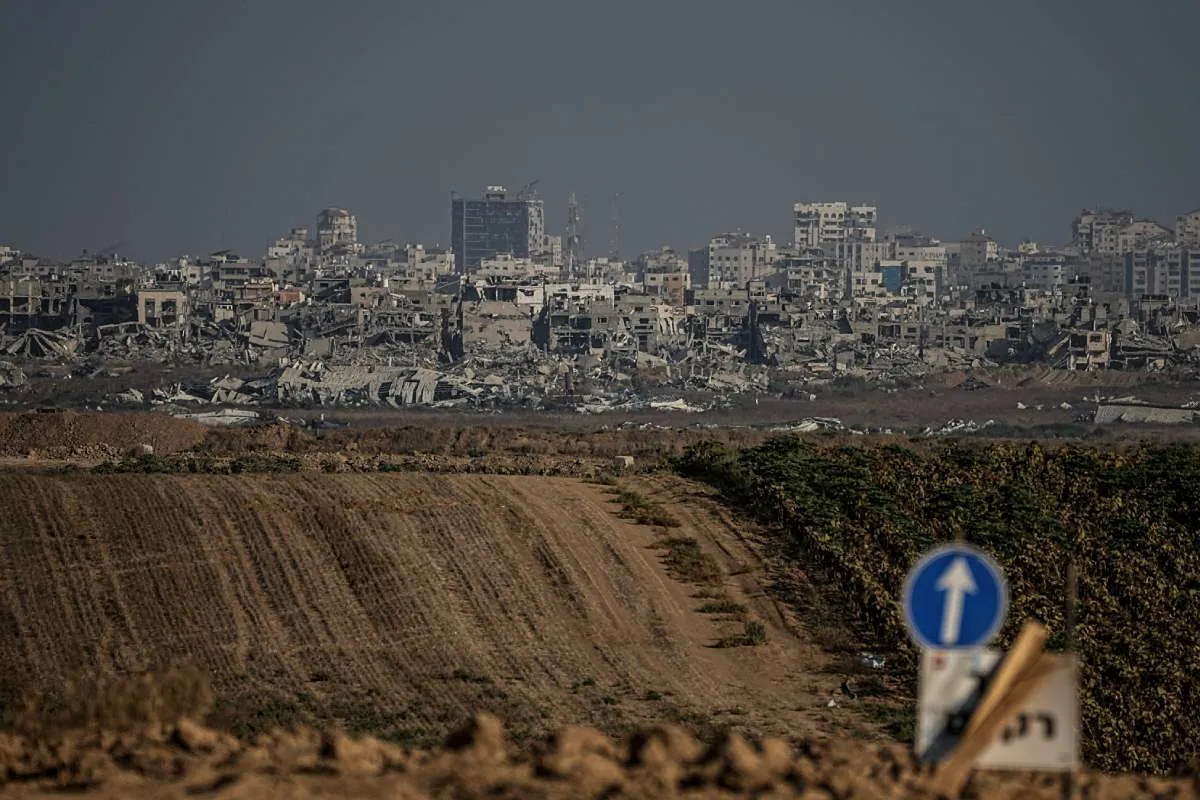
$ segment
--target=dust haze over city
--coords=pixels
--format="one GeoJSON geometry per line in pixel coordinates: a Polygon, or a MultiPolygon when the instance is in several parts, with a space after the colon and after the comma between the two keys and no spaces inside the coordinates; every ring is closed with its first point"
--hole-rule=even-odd
{"type": "Polygon", "coordinates": [[[1200,207],[1195,3],[699,3],[138,2],[0,1],[3,179],[0,184],[0,798],[76,792],[85,796],[726,797],[1200,797],[1195,619],[1200,618],[1200,207]]]}

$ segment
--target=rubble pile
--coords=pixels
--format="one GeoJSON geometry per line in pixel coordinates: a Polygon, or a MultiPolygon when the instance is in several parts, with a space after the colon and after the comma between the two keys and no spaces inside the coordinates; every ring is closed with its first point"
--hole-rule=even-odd
{"type": "Polygon", "coordinates": [[[767,429],[773,432],[788,433],[835,432],[843,432],[858,435],[865,434],[867,431],[847,427],[837,418],[807,417],[792,423],[769,426],[767,429]]]}
{"type": "MultiPolygon", "coordinates": [[[[340,257],[277,274],[261,264],[221,254],[189,277],[150,274],[130,263],[115,271],[81,263],[78,283],[9,278],[10,311],[0,311],[0,353],[27,370],[26,362],[53,362],[90,377],[156,366],[182,375],[218,368],[259,377],[195,386],[182,379],[145,397],[125,390],[107,398],[118,406],[162,405],[372,407],[498,410],[575,409],[584,414],[645,409],[688,413],[751,396],[808,396],[835,381],[857,381],[891,391],[1013,365],[1037,365],[1066,376],[1110,370],[1200,375],[1200,321],[1171,306],[1096,305],[1083,285],[1068,293],[988,290],[955,297],[889,293],[871,295],[809,294],[775,278],[668,293],[641,274],[618,271],[601,282],[448,272],[454,259],[411,250],[406,260],[340,257]]],[[[956,385],[965,392],[987,389],[990,382],[969,376],[956,385]]],[[[0,373],[0,387],[18,386],[15,373],[0,373]]]]}
{"type": "Polygon", "coordinates": [[[27,383],[27,377],[24,371],[10,362],[0,361],[0,389],[21,387],[27,383]]]}
{"type": "Polygon", "coordinates": [[[953,419],[937,427],[929,426],[924,429],[923,435],[928,437],[937,436],[946,436],[978,433],[996,424],[994,420],[990,419],[982,423],[978,423],[972,420],[953,419]]]}
{"type": "Polygon", "coordinates": [[[263,351],[250,345],[253,338],[249,332],[239,333],[231,323],[198,323],[185,331],[156,329],[134,322],[98,326],[91,351],[94,357],[103,361],[148,362],[177,365],[249,365],[258,363],[263,351]]]}
{"type": "Polygon", "coordinates": [[[80,346],[80,342],[76,337],[54,331],[45,331],[34,328],[19,335],[2,348],[5,354],[30,359],[46,359],[60,361],[66,361],[74,358],[80,346]]]}
{"type": "Polygon", "coordinates": [[[209,426],[229,427],[258,425],[264,421],[258,412],[246,409],[223,408],[212,411],[189,413],[175,413],[171,415],[177,419],[186,420],[209,426]]]}
{"type": "Polygon", "coordinates": [[[154,390],[148,399],[136,389],[108,396],[108,401],[120,405],[191,406],[366,407],[425,407],[435,409],[470,408],[475,410],[509,408],[540,409],[552,405],[588,413],[647,410],[697,412],[730,405],[730,398],[693,402],[677,397],[654,397],[637,393],[630,384],[630,377],[596,363],[586,372],[588,384],[596,389],[585,394],[562,388],[572,384],[570,368],[546,358],[494,359],[468,357],[458,364],[440,366],[332,365],[320,360],[287,362],[264,377],[248,380],[227,375],[204,382],[177,382],[154,390]]]}

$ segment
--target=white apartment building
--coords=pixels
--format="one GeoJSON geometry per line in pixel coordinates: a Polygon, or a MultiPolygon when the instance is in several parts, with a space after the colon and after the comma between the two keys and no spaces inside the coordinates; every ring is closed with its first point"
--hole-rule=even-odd
{"type": "Polygon", "coordinates": [[[1115,254],[1120,252],[1120,231],[1134,222],[1134,216],[1129,210],[1098,209],[1084,209],[1072,224],[1072,244],[1083,254],[1099,253],[1104,254],[1115,254]]]}
{"type": "Polygon", "coordinates": [[[1172,240],[1173,232],[1164,226],[1152,220],[1142,219],[1133,222],[1119,230],[1117,237],[1118,242],[1117,252],[1124,253],[1136,250],[1147,249],[1157,244],[1164,244],[1172,240]]]}
{"type": "Polygon", "coordinates": [[[265,262],[269,272],[278,280],[285,284],[301,281],[315,261],[315,253],[306,228],[293,228],[288,235],[277,240],[267,250],[265,262]]]}
{"type": "Polygon", "coordinates": [[[682,271],[687,271],[687,258],[679,254],[675,249],[665,245],[660,250],[643,252],[634,262],[634,268],[639,274],[654,273],[670,273],[682,271]]]}
{"type": "Polygon", "coordinates": [[[910,304],[921,306],[928,306],[937,302],[944,293],[945,267],[927,263],[919,264],[911,264],[901,261],[901,295],[907,299],[910,304]]]}
{"type": "Polygon", "coordinates": [[[848,297],[859,298],[900,296],[903,282],[921,276],[929,276],[929,286],[922,285],[918,294],[936,297],[944,288],[949,258],[946,247],[936,240],[910,236],[890,237],[886,241],[866,242],[849,242],[835,245],[833,249],[835,264],[842,271],[844,291],[848,297]]]}
{"type": "Polygon", "coordinates": [[[843,271],[858,272],[870,271],[876,268],[881,261],[892,259],[892,244],[888,242],[868,242],[858,241],[826,245],[826,253],[832,256],[835,266],[843,271]]]}
{"type": "Polygon", "coordinates": [[[1200,207],[1194,210],[1178,216],[1176,220],[1175,240],[1182,245],[1193,245],[1200,246],[1200,207]]]}
{"type": "Polygon", "coordinates": [[[1163,295],[1175,298],[1187,297],[1185,281],[1185,263],[1184,250],[1173,247],[1156,250],[1152,249],[1129,252],[1125,254],[1125,285],[1127,298],[1137,299],[1147,295],[1163,295]]]}
{"type": "Polygon", "coordinates": [[[1000,260],[1000,252],[998,244],[994,238],[987,234],[985,229],[971,232],[959,245],[959,257],[962,270],[968,275],[987,270],[1000,260]]]}
{"type": "Polygon", "coordinates": [[[732,233],[715,236],[710,240],[707,253],[707,288],[743,288],[747,282],[764,278],[773,270],[773,266],[778,257],[777,247],[769,235],[761,241],[747,234],[732,233]]]}
{"type": "Polygon", "coordinates": [[[1180,270],[1183,278],[1184,286],[1183,296],[1190,298],[1200,297],[1200,241],[1199,243],[1179,247],[1180,270]]]}
{"type": "Polygon", "coordinates": [[[1027,255],[1022,264],[1022,279],[1026,288],[1048,291],[1059,289],[1066,283],[1067,273],[1066,258],[1063,254],[1049,253],[1027,255]]]}
{"type": "Polygon", "coordinates": [[[908,263],[909,267],[930,267],[945,270],[948,265],[948,256],[946,248],[941,243],[916,246],[897,244],[893,248],[890,254],[890,258],[908,263]]]}
{"type": "Polygon", "coordinates": [[[686,293],[692,287],[689,273],[684,269],[671,272],[647,272],[643,274],[642,290],[645,294],[661,298],[670,305],[681,306],[685,304],[686,293]]]}
{"type": "Polygon", "coordinates": [[[281,238],[268,248],[266,259],[302,260],[311,257],[313,253],[311,244],[308,240],[308,228],[293,228],[286,237],[281,238]]]}
{"type": "Polygon", "coordinates": [[[453,251],[446,249],[426,250],[422,244],[407,244],[405,248],[405,263],[403,272],[406,278],[424,281],[433,281],[439,277],[451,274],[454,270],[455,257],[453,251]]]}
{"type": "Polygon", "coordinates": [[[889,294],[886,277],[889,270],[895,270],[898,277],[903,265],[888,259],[881,259],[868,266],[857,269],[845,269],[842,274],[844,279],[843,296],[861,304],[864,300],[887,298],[889,294]]]}
{"type": "Polygon", "coordinates": [[[1200,297],[1200,246],[1182,246],[1171,244],[1157,248],[1135,251],[1124,254],[1126,297],[1134,301],[1144,295],[1163,295],[1174,298],[1184,299],[1200,297]]]}
{"type": "Polygon", "coordinates": [[[888,242],[876,242],[854,241],[825,246],[826,251],[832,250],[833,264],[842,277],[842,295],[847,298],[859,298],[881,296],[883,281],[880,270],[882,265],[891,261],[892,244],[888,242]]]}
{"type": "Polygon", "coordinates": [[[818,203],[796,203],[793,208],[795,223],[795,244],[798,248],[822,246],[854,241],[875,242],[877,231],[877,207],[869,205],[851,205],[845,202],[822,202],[818,203]]]}

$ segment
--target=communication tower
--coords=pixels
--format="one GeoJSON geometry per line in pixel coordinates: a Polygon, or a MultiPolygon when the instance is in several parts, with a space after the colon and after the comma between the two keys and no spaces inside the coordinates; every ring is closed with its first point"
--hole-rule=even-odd
{"type": "Polygon", "coordinates": [[[574,192],[571,192],[568,197],[566,235],[566,246],[567,274],[572,278],[578,277],[583,270],[585,263],[583,251],[583,232],[581,218],[581,211],[574,192]]]}
{"type": "Polygon", "coordinates": [[[610,243],[610,251],[609,256],[612,261],[619,261],[620,257],[620,231],[619,208],[619,200],[620,194],[616,193],[613,198],[612,213],[612,237],[610,243]]]}

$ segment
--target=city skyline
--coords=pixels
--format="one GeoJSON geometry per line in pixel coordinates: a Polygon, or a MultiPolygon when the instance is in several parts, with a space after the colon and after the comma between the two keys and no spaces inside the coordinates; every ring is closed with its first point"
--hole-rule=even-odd
{"type": "Polygon", "coordinates": [[[20,31],[0,56],[0,80],[20,111],[0,132],[0,145],[12,156],[0,192],[0,242],[59,259],[125,239],[144,261],[226,248],[255,255],[294,225],[311,225],[315,209],[340,205],[359,215],[363,240],[408,240],[450,247],[449,191],[475,196],[488,183],[515,188],[538,179],[549,233],[562,233],[570,191],[581,201],[589,256],[608,251],[613,196],[619,192],[622,253],[700,245],[716,232],[741,229],[790,241],[792,203],[842,199],[879,206],[881,229],[903,224],[952,241],[981,226],[1008,243],[1028,238],[1064,244],[1072,218],[1084,207],[1115,206],[1171,225],[1175,216],[1196,207],[1200,154],[1191,144],[1200,116],[1189,104],[1188,38],[1200,25],[1200,6],[1175,3],[1152,15],[1118,15],[1116,3],[1063,4],[1047,10],[1019,2],[979,12],[940,2],[901,12],[892,7],[818,8],[763,1],[739,10],[621,3],[573,8],[551,3],[470,4],[413,11],[363,2],[333,12],[309,2],[216,3],[167,11],[154,3],[126,0],[99,7],[16,0],[0,11],[7,30],[20,31]],[[1155,41],[1153,62],[1138,55],[1145,41],[1155,41]]]}

